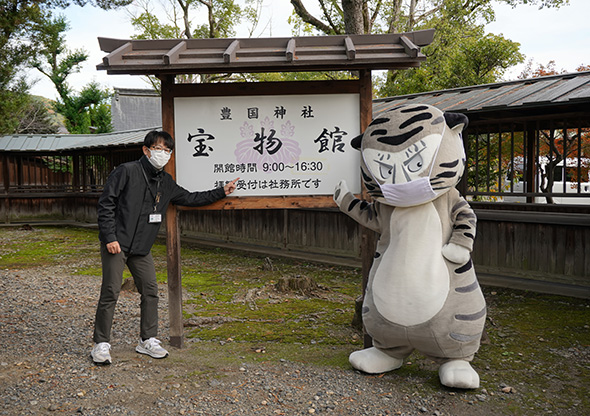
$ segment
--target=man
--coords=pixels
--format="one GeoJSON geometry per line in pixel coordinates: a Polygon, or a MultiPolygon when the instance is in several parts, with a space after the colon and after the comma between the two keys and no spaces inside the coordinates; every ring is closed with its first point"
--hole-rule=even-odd
{"type": "Polygon", "coordinates": [[[115,307],[121,289],[123,269],[127,264],[141,297],[140,339],[135,351],[156,358],[164,358],[169,355],[156,337],[158,329],[158,288],[151,250],[169,203],[186,206],[203,206],[221,199],[235,190],[238,178],[219,188],[203,192],[190,192],[176,184],[172,177],[163,170],[174,148],[174,139],[166,131],[152,131],[146,135],[143,147],[144,155],[137,161],[125,163],[117,167],[110,175],[98,203],[99,238],[101,242],[102,282],[99,302],[97,307],[93,339],[95,344],[90,354],[95,364],[111,364],[110,335],[115,307]]]}

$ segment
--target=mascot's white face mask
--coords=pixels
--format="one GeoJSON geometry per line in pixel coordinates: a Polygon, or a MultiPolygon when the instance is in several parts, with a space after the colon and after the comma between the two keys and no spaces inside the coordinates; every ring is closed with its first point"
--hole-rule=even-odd
{"type": "Polygon", "coordinates": [[[167,164],[169,160],[171,155],[164,150],[160,150],[150,149],[150,156],[148,159],[155,168],[159,170],[163,169],[166,164],[167,164]]]}
{"type": "Polygon", "coordinates": [[[380,185],[380,188],[386,201],[393,206],[404,207],[408,207],[422,204],[435,198],[437,195],[431,186],[429,177],[424,177],[413,181],[393,184],[388,183],[380,185]]]}

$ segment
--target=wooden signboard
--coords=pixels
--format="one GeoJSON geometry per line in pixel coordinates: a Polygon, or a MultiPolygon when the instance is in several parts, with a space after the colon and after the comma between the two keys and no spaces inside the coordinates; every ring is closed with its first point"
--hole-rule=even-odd
{"type": "Polygon", "coordinates": [[[221,186],[239,176],[236,190],[230,197],[259,197],[331,195],[338,181],[345,179],[353,192],[360,193],[359,162],[359,152],[351,147],[350,140],[360,133],[359,94],[309,94],[303,95],[220,96],[216,97],[175,97],[176,175],[178,184],[191,191],[203,190],[221,186]]]}

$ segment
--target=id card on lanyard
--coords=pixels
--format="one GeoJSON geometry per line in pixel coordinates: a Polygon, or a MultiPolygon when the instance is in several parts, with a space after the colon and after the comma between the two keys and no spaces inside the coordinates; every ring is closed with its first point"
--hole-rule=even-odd
{"type": "Polygon", "coordinates": [[[157,224],[162,222],[162,214],[158,210],[158,205],[160,201],[161,195],[159,191],[160,183],[161,181],[157,181],[156,192],[155,194],[150,186],[149,181],[145,172],[142,165],[140,166],[148,189],[150,193],[154,199],[153,212],[149,215],[148,219],[148,223],[153,224],[157,224]]]}

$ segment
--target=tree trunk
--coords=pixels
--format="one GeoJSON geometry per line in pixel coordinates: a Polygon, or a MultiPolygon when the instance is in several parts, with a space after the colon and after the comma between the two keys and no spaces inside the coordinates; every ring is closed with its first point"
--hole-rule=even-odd
{"type": "Polygon", "coordinates": [[[364,34],[363,4],[363,0],[342,0],[342,7],[345,26],[345,30],[347,34],[364,34]]]}

